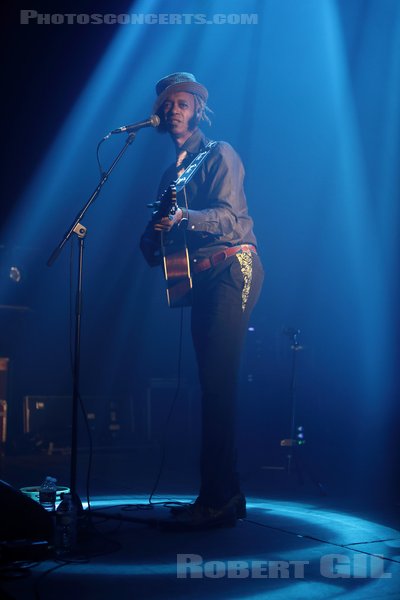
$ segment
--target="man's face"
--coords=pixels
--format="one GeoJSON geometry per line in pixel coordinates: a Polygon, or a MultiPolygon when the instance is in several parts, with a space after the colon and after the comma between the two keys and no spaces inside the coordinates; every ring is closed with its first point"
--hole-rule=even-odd
{"type": "Polygon", "coordinates": [[[192,94],[184,92],[172,92],[167,97],[162,107],[163,112],[167,128],[171,135],[182,144],[189,138],[193,130],[193,123],[191,123],[195,113],[195,107],[194,98],[192,94]]]}

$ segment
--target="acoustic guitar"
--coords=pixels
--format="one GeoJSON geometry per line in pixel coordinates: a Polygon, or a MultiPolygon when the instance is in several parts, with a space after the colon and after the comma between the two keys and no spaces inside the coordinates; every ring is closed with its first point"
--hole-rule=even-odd
{"type": "MultiPolygon", "coordinates": [[[[173,308],[191,305],[192,280],[191,276],[189,255],[186,242],[185,229],[176,226],[168,232],[160,232],[160,243],[166,286],[168,305],[173,308]]],[[[176,184],[174,181],[161,196],[156,203],[151,206],[155,208],[153,213],[152,220],[158,220],[164,217],[173,216],[178,210],[176,184]]]]}
{"type": "MultiPolygon", "coordinates": [[[[161,232],[160,238],[165,280],[166,280],[168,305],[172,308],[190,306],[192,298],[192,281],[189,255],[186,240],[186,230],[178,225],[173,227],[170,232],[161,232]]],[[[168,216],[173,216],[178,209],[177,200],[177,193],[181,191],[190,180],[213,147],[218,143],[212,140],[207,145],[204,150],[197,155],[177,180],[170,185],[156,202],[148,206],[153,207],[152,221],[168,216]]]]}

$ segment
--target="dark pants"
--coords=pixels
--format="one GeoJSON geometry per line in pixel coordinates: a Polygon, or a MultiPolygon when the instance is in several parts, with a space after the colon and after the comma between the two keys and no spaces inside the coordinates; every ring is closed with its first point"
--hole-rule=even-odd
{"type": "Polygon", "coordinates": [[[251,254],[251,283],[243,311],[243,291],[245,280],[242,268],[237,256],[233,256],[213,268],[195,275],[193,289],[194,294],[192,312],[192,335],[197,359],[202,396],[201,477],[200,500],[204,505],[219,508],[240,491],[240,486],[236,466],[235,422],[237,399],[237,387],[241,353],[250,315],[260,293],[263,280],[263,271],[261,263],[257,255],[251,254]]]}

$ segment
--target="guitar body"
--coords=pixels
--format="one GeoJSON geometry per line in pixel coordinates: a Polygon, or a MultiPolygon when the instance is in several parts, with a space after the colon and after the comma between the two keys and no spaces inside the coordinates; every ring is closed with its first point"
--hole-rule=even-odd
{"type": "MultiPolygon", "coordinates": [[[[190,263],[186,240],[185,230],[175,226],[169,233],[161,232],[161,248],[163,259],[164,274],[167,287],[167,295],[168,305],[172,308],[182,307],[191,305],[192,295],[192,281],[190,269],[190,263]]],[[[152,216],[158,218],[174,214],[177,210],[176,191],[175,185],[173,183],[164,193],[158,202],[158,208],[152,216]]]]}
{"type": "MultiPolygon", "coordinates": [[[[165,279],[167,286],[167,297],[168,303],[171,308],[190,306],[192,302],[192,280],[190,270],[190,266],[188,250],[186,246],[186,240],[182,239],[180,250],[176,252],[176,240],[174,244],[175,249],[171,252],[168,246],[163,239],[167,238],[171,235],[162,233],[162,239],[163,261],[165,279]]],[[[173,232],[176,238],[176,232],[173,232]]],[[[182,236],[184,239],[184,232],[182,236]]]]}

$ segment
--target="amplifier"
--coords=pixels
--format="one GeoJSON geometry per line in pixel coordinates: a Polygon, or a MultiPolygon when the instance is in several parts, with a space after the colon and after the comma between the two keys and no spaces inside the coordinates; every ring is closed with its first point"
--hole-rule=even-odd
{"type": "MultiPolygon", "coordinates": [[[[103,396],[89,396],[81,398],[83,404],[93,443],[107,446],[130,440],[135,433],[135,421],[133,411],[133,402],[131,396],[119,396],[115,397],[103,396]]],[[[64,396],[32,396],[24,396],[23,405],[23,423],[24,433],[40,437],[44,443],[64,447],[70,445],[72,425],[72,397],[64,396]]],[[[89,443],[85,421],[82,411],[78,406],[78,444],[86,447],[89,443]]]]}

